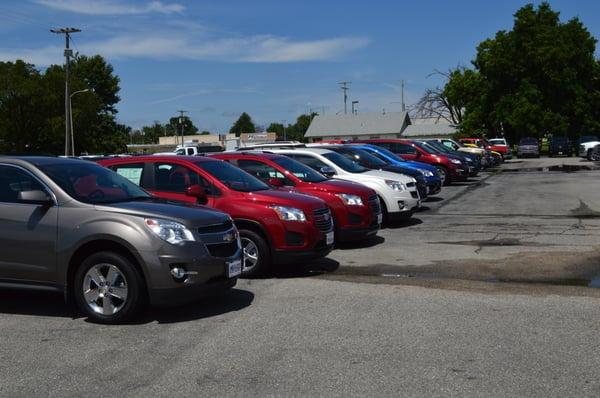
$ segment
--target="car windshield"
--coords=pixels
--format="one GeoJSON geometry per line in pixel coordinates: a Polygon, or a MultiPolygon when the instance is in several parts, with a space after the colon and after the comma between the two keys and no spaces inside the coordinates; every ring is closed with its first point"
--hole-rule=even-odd
{"type": "Polygon", "coordinates": [[[206,161],[198,162],[195,164],[210,174],[227,187],[233,190],[243,192],[251,192],[271,189],[270,187],[255,177],[236,167],[226,162],[218,160],[206,161]]]}
{"type": "Polygon", "coordinates": [[[366,172],[368,169],[340,154],[335,152],[330,152],[323,154],[323,156],[334,163],[339,167],[348,172],[353,173],[359,173],[366,172]]]}
{"type": "Polygon", "coordinates": [[[377,147],[377,149],[364,149],[373,155],[387,162],[390,158],[391,159],[401,162],[406,162],[405,158],[404,160],[400,155],[395,154],[387,149],[382,147],[377,147]]]}
{"type": "Polygon", "coordinates": [[[564,143],[568,142],[568,138],[563,136],[558,136],[560,137],[554,137],[552,138],[552,142],[557,143],[564,143]]]}
{"type": "Polygon", "coordinates": [[[440,143],[436,141],[427,141],[426,144],[431,146],[443,153],[451,153],[452,151],[451,149],[440,143]]]}
{"type": "Polygon", "coordinates": [[[70,196],[79,201],[90,204],[102,204],[151,199],[151,195],[127,179],[109,169],[103,167],[94,163],[82,162],[74,162],[69,162],[49,164],[39,166],[40,170],[56,183],[63,190],[70,196]]]}
{"type": "Polygon", "coordinates": [[[520,140],[520,145],[536,145],[538,144],[536,139],[534,138],[524,138],[520,140]]]}
{"type": "Polygon", "coordinates": [[[425,151],[430,154],[440,154],[440,151],[433,147],[424,143],[420,142],[415,142],[415,145],[425,151]]]}
{"type": "Polygon", "coordinates": [[[390,164],[390,162],[386,160],[383,160],[361,149],[355,148],[343,148],[339,151],[348,157],[352,160],[356,161],[362,166],[369,168],[383,168],[390,164]]]}
{"type": "Polygon", "coordinates": [[[281,166],[285,169],[304,182],[317,183],[322,182],[328,179],[322,175],[311,168],[307,166],[302,163],[288,157],[283,156],[275,159],[274,158],[274,162],[281,166]]]}
{"type": "Polygon", "coordinates": [[[595,136],[583,136],[580,138],[580,142],[583,143],[589,142],[598,141],[598,138],[595,136]]]}

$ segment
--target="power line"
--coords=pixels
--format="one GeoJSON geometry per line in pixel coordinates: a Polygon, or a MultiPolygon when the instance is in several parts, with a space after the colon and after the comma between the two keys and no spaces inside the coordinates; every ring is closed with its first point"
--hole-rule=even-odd
{"type": "Polygon", "coordinates": [[[349,89],[348,85],[352,83],[349,81],[343,81],[338,83],[341,87],[340,87],[343,92],[344,104],[344,114],[347,114],[347,92],[349,89]]]}
{"type": "Polygon", "coordinates": [[[65,156],[69,156],[71,154],[75,157],[75,150],[74,145],[70,145],[73,141],[71,127],[72,123],[70,90],[69,86],[70,72],[69,67],[70,63],[70,59],[73,55],[72,49],[70,49],[70,37],[72,33],[82,32],[81,30],[76,28],[63,28],[59,29],[51,29],[50,32],[57,34],[65,34],[65,48],[64,52],[65,60],[65,156]]]}

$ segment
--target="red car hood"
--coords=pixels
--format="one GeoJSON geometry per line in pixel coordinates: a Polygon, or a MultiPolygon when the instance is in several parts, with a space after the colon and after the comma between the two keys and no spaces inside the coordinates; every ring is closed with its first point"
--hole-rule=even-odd
{"type": "Polygon", "coordinates": [[[265,204],[266,205],[278,205],[299,208],[303,210],[310,211],[327,207],[324,201],[315,197],[294,191],[284,190],[271,190],[256,191],[244,193],[244,195],[247,200],[265,204]]]}

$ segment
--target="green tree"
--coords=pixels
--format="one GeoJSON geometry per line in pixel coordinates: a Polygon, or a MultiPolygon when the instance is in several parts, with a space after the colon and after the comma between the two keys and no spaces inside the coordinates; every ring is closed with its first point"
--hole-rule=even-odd
{"type": "Polygon", "coordinates": [[[444,91],[459,106],[464,106],[465,112],[461,127],[462,132],[483,131],[492,136],[503,134],[513,143],[523,136],[540,137],[547,134],[566,135],[575,138],[584,132],[588,134],[600,132],[600,68],[595,56],[596,40],[576,17],[564,23],[560,21],[558,12],[553,11],[548,3],[543,2],[536,9],[531,3],[516,11],[512,31],[498,31],[494,38],[488,39],[479,44],[473,64],[475,70],[465,70],[449,77],[444,91]]]}
{"type": "Polygon", "coordinates": [[[251,134],[256,132],[256,128],[250,116],[245,112],[243,112],[238,119],[231,128],[229,132],[231,134],[235,134],[236,136],[240,136],[240,134],[245,133],[251,134]]]}
{"type": "Polygon", "coordinates": [[[200,133],[198,134],[201,135],[208,135],[212,134],[208,131],[205,130],[200,133]]]}
{"type": "Polygon", "coordinates": [[[181,130],[182,126],[184,135],[192,135],[197,133],[198,129],[193,123],[191,119],[187,116],[179,117],[171,117],[165,127],[167,135],[181,135],[181,130]]]}
{"type": "Polygon", "coordinates": [[[158,144],[159,140],[159,137],[166,135],[166,128],[158,121],[154,121],[153,125],[149,126],[145,126],[141,129],[143,133],[143,143],[150,144],[158,144]]]}
{"type": "Polygon", "coordinates": [[[282,140],[284,135],[284,125],[281,123],[271,123],[266,129],[267,132],[276,133],[277,139],[278,139],[282,140]]]}

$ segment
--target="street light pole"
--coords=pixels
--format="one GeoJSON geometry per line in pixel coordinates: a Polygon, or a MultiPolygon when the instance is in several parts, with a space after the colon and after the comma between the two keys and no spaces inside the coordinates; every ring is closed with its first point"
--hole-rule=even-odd
{"type": "Polygon", "coordinates": [[[70,135],[72,152],[73,156],[75,156],[74,135],[73,123],[72,110],[72,97],[77,94],[92,91],[89,89],[84,89],[71,93],[69,97],[69,114],[70,130],[71,134],[70,135]]]}

